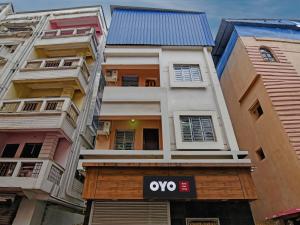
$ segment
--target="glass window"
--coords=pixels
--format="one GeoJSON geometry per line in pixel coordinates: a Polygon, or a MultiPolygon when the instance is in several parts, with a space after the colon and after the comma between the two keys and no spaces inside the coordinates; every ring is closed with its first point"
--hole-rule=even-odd
{"type": "Polygon", "coordinates": [[[182,141],[185,142],[199,142],[212,141],[216,141],[216,138],[213,126],[212,117],[210,116],[180,116],[181,131],[182,141]]]}
{"type": "Polygon", "coordinates": [[[272,53],[271,52],[271,51],[266,48],[260,48],[260,53],[264,61],[271,62],[276,62],[276,60],[272,53]]]}
{"type": "Polygon", "coordinates": [[[191,65],[176,64],[174,65],[173,65],[175,76],[175,80],[179,82],[190,81],[203,81],[199,65],[195,64],[191,65]]]}
{"type": "Polygon", "coordinates": [[[133,131],[116,131],[115,142],[115,149],[118,150],[133,150],[134,146],[134,138],[135,132],[133,131]]]}
{"type": "Polygon", "coordinates": [[[15,155],[19,146],[19,144],[6,144],[6,145],[2,153],[2,157],[5,158],[13,158],[15,155]]]}
{"type": "Polygon", "coordinates": [[[137,87],[139,82],[138,76],[123,76],[122,79],[122,86],[132,86],[137,87]]]}
{"type": "Polygon", "coordinates": [[[38,156],[42,147],[42,143],[26,143],[21,154],[21,158],[38,158],[38,156]]]}

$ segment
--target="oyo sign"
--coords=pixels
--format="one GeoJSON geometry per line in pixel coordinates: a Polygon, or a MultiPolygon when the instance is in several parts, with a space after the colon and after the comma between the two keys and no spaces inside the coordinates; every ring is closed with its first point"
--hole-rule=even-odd
{"type": "Polygon", "coordinates": [[[154,199],[152,198],[163,199],[180,199],[195,198],[196,196],[194,177],[190,176],[145,176],[144,179],[144,186],[143,188],[144,198],[149,199],[147,198],[154,199]]]}

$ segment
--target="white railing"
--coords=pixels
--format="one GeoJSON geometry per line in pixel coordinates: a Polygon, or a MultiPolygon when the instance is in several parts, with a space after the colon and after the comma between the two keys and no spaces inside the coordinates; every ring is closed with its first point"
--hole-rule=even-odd
{"type": "Polygon", "coordinates": [[[43,160],[35,158],[0,158],[0,178],[5,177],[13,177],[17,178],[26,177],[37,178],[41,177],[46,178],[53,183],[58,184],[61,178],[63,171],[64,171],[62,167],[50,160],[43,160]],[[55,172],[53,172],[53,168],[55,168],[55,172]]]}
{"type": "Polygon", "coordinates": [[[76,126],[77,119],[79,114],[79,110],[71,100],[70,98],[33,98],[31,99],[6,100],[1,101],[0,104],[0,116],[2,112],[3,113],[51,113],[66,112],[68,116],[68,117],[76,126]]]}
{"type": "Polygon", "coordinates": [[[98,42],[96,36],[95,29],[90,27],[82,27],[84,28],[79,28],[61,29],[51,30],[47,30],[42,33],[42,39],[61,38],[68,37],[83,36],[92,35],[93,37],[93,41],[96,47],[98,44],[98,42]]]}
{"type": "Polygon", "coordinates": [[[81,68],[81,71],[87,82],[90,76],[90,73],[83,57],[69,57],[67,58],[53,58],[45,59],[27,60],[24,64],[20,70],[21,71],[31,71],[52,70],[61,70],[74,69],[81,68]]]}

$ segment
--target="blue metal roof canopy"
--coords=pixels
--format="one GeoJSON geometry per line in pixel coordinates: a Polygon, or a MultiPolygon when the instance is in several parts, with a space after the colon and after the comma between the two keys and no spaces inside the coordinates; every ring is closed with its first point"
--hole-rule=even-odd
{"type": "Polygon", "coordinates": [[[107,39],[107,45],[135,45],[178,46],[214,46],[214,41],[207,21],[206,14],[201,12],[157,9],[143,8],[116,7],[118,8],[112,8],[112,18],[107,39]]]}

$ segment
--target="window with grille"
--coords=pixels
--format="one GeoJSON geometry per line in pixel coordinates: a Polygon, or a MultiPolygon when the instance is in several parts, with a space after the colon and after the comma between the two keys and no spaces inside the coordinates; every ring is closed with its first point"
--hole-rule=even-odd
{"type": "Polygon", "coordinates": [[[213,125],[212,118],[211,116],[180,116],[181,134],[183,143],[184,142],[201,142],[212,141],[216,141],[216,138],[213,125]]]}
{"type": "Polygon", "coordinates": [[[132,86],[137,87],[139,82],[138,76],[123,76],[122,79],[122,86],[132,86]]]}
{"type": "Polygon", "coordinates": [[[269,49],[263,47],[261,48],[260,49],[260,53],[264,61],[269,62],[276,62],[276,60],[274,56],[269,49]]]}
{"type": "Polygon", "coordinates": [[[118,150],[133,150],[134,146],[134,138],[135,132],[133,131],[116,131],[115,142],[115,149],[118,150]]]}
{"type": "Polygon", "coordinates": [[[177,64],[173,65],[175,80],[177,82],[192,82],[194,81],[199,82],[203,81],[199,65],[195,64],[186,65],[182,64],[177,64]]]}
{"type": "Polygon", "coordinates": [[[69,67],[73,66],[77,66],[78,62],[78,60],[65,60],[63,64],[63,66],[69,67]]]}
{"type": "Polygon", "coordinates": [[[43,67],[58,67],[60,63],[60,60],[57,60],[53,61],[47,61],[45,62],[45,66],[43,67]]]}

